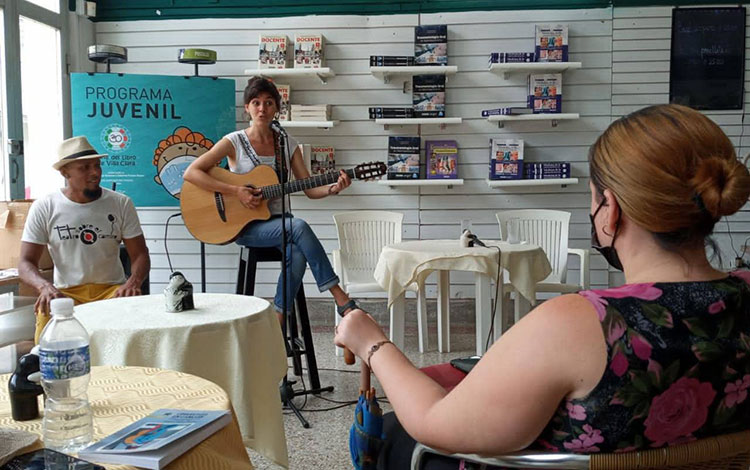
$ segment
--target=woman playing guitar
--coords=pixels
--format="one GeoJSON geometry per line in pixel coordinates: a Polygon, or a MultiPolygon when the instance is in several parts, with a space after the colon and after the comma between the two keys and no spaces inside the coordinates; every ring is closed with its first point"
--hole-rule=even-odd
{"type": "MultiPolygon", "coordinates": [[[[227,156],[231,172],[241,174],[249,172],[259,165],[269,165],[279,174],[278,156],[292,154],[285,164],[297,179],[309,178],[309,174],[296,140],[288,136],[288,152],[280,152],[278,147],[280,140],[279,135],[269,127],[279,113],[281,97],[274,84],[263,77],[255,77],[249,80],[244,92],[244,106],[252,121],[251,127],[228,134],[190,165],[184,175],[184,179],[204,189],[235,197],[248,209],[256,209],[262,202],[261,190],[225,183],[211,176],[208,172],[227,156]]],[[[282,276],[279,277],[274,303],[281,321],[283,304],[290,310],[302,280],[308,263],[320,291],[330,290],[341,314],[357,306],[339,286],[339,279],[332,267],[323,247],[315,234],[305,221],[287,214],[286,221],[288,242],[287,253],[287,302],[282,302],[282,276]]],[[[268,204],[272,217],[267,220],[257,220],[250,223],[236,240],[238,244],[250,247],[275,247],[281,250],[281,198],[268,200],[268,204]]],[[[351,184],[349,176],[342,170],[335,184],[303,190],[310,199],[318,199],[337,194],[351,184]]]]}

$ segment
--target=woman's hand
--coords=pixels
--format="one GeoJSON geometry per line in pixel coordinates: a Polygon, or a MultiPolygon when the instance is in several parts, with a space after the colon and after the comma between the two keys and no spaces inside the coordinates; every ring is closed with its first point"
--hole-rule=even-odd
{"type": "Polygon", "coordinates": [[[238,187],[237,196],[243,206],[249,209],[253,209],[257,208],[260,204],[262,199],[261,193],[262,193],[261,189],[244,187],[244,186],[238,187]]]}
{"type": "Polygon", "coordinates": [[[343,190],[351,185],[351,180],[347,174],[344,170],[340,170],[339,178],[336,183],[330,186],[328,192],[329,195],[333,194],[337,194],[343,190]]]}
{"type": "Polygon", "coordinates": [[[380,326],[370,315],[358,308],[347,313],[336,328],[334,340],[335,344],[340,347],[345,347],[364,360],[370,348],[376,343],[383,340],[388,339],[380,326]]]}

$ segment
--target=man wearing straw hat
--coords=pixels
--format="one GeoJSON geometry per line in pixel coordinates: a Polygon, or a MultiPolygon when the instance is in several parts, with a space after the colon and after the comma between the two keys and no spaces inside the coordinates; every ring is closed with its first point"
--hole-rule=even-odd
{"type": "Polygon", "coordinates": [[[100,159],[106,155],[98,154],[85,137],[80,136],[64,140],[58,148],[59,160],[52,165],[65,179],[65,186],[32,203],[23,232],[19,268],[20,279],[38,290],[39,296],[35,305],[37,317],[35,338],[36,342],[49,319],[49,303],[53,298],[70,297],[78,304],[115,297],[141,295],[140,287],[150,268],[150,259],[136,211],[130,197],[100,187],[102,173],[100,159]],[[39,275],[38,264],[46,244],[54,264],[54,284],[39,275]],[[119,244],[123,241],[131,260],[131,275],[127,280],[119,258],[119,244]]]}

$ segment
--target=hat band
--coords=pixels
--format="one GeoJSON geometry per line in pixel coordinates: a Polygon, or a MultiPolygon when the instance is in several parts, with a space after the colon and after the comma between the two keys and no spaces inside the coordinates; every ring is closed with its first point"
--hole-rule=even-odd
{"type": "Polygon", "coordinates": [[[88,149],[90,150],[86,150],[72,154],[63,158],[63,160],[79,158],[80,157],[97,154],[97,151],[93,149],[88,149]]]}

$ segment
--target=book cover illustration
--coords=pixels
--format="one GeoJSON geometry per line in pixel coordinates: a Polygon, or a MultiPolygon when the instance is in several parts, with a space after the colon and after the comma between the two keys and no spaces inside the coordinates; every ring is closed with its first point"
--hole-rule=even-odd
{"type": "Polygon", "coordinates": [[[278,91],[281,97],[280,107],[278,121],[287,121],[291,120],[290,93],[290,86],[281,84],[275,84],[278,91]]]}
{"type": "Polygon", "coordinates": [[[294,68],[319,68],[324,67],[324,36],[320,34],[307,34],[305,35],[295,35],[294,60],[294,68]]]}
{"type": "Polygon", "coordinates": [[[412,96],[412,100],[414,113],[414,117],[418,118],[423,117],[445,117],[445,87],[446,79],[445,75],[416,75],[413,77],[412,96]]]}
{"type": "Polygon", "coordinates": [[[316,175],[323,174],[335,171],[335,152],[333,146],[316,146],[312,145],[310,153],[310,172],[312,176],[316,175]]]}
{"type": "Polygon", "coordinates": [[[228,414],[228,411],[200,411],[169,409],[161,409],[130,425],[94,444],[85,449],[81,453],[122,453],[151,451],[162,447],[228,414]]]}
{"type": "Polygon", "coordinates": [[[423,25],[415,27],[415,38],[414,42],[415,48],[415,65],[448,65],[447,44],[447,25],[423,25]]]}
{"type": "Polygon", "coordinates": [[[426,179],[454,179],[458,178],[458,171],[457,167],[458,159],[458,152],[456,140],[429,140],[425,142],[425,157],[427,164],[426,179]]]}
{"type": "Polygon", "coordinates": [[[536,37],[535,51],[536,61],[541,62],[568,62],[568,25],[548,25],[542,24],[540,25],[535,25],[535,39],[536,37]]]}
{"type": "Polygon", "coordinates": [[[562,74],[558,73],[556,74],[530,74],[528,77],[528,107],[533,109],[533,114],[548,113],[562,113],[562,74]]]}
{"type": "Polygon", "coordinates": [[[260,35],[259,42],[259,56],[258,63],[260,69],[283,69],[287,67],[287,57],[288,39],[286,36],[264,35],[260,35]]]}
{"type": "Polygon", "coordinates": [[[136,451],[141,449],[145,450],[160,447],[164,442],[168,442],[171,437],[181,431],[188,427],[188,424],[172,424],[156,422],[146,422],[137,428],[106,446],[102,447],[99,451],[136,451]]]}
{"type": "Polygon", "coordinates": [[[420,171],[420,137],[389,136],[388,153],[388,168],[387,179],[419,179],[420,171]]]}
{"type": "Polygon", "coordinates": [[[522,139],[515,139],[490,138],[490,164],[489,179],[521,179],[523,175],[523,154],[524,144],[522,139]]]}

